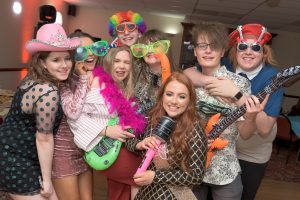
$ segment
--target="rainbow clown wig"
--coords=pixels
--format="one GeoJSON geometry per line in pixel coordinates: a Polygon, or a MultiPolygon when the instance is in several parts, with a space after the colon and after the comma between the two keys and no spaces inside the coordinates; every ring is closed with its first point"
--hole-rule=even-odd
{"type": "Polygon", "coordinates": [[[116,37],[117,35],[117,33],[115,29],[117,25],[123,22],[131,22],[136,24],[139,32],[142,34],[146,31],[147,28],[145,23],[143,19],[139,13],[136,13],[130,10],[126,12],[120,12],[116,13],[110,17],[109,22],[109,33],[112,37],[116,37]]]}

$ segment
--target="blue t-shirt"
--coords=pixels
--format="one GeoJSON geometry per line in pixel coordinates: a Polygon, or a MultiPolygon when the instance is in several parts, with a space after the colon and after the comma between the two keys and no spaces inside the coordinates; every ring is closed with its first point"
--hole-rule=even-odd
{"type": "MultiPolygon", "coordinates": [[[[277,69],[270,65],[266,65],[264,66],[263,66],[260,72],[251,80],[250,79],[251,85],[251,90],[252,94],[256,95],[258,92],[262,91],[263,88],[268,85],[272,82],[272,77],[276,75],[279,71],[277,69]]],[[[280,113],[281,106],[283,98],[283,94],[284,92],[282,86],[281,88],[277,90],[271,95],[270,96],[264,110],[265,113],[270,116],[277,117],[280,113]]]]}

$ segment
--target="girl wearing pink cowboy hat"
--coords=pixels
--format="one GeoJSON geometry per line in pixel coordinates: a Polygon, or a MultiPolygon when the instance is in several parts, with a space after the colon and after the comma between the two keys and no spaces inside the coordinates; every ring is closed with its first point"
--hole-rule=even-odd
{"type": "Polygon", "coordinates": [[[74,63],[74,73],[70,74],[70,80],[66,82],[62,82],[59,87],[61,98],[61,103],[64,113],[63,117],[57,132],[54,138],[55,143],[54,150],[52,174],[52,181],[56,192],[59,199],[69,199],[92,200],[93,196],[93,183],[92,170],[84,160],[84,152],[78,147],[76,145],[74,141],[74,136],[67,122],[70,119],[77,119],[82,112],[82,107],[86,100],[88,90],[88,86],[92,77],[92,72],[98,61],[98,56],[94,52],[99,52],[103,46],[100,45],[102,41],[96,42],[94,37],[82,31],[76,31],[68,36],[72,38],[79,37],[82,45],[75,50],[74,63]]]}
{"type": "Polygon", "coordinates": [[[4,122],[0,127],[0,147],[1,151],[0,160],[0,190],[8,193],[13,199],[32,200],[57,199],[52,183],[51,178],[52,163],[54,143],[53,136],[56,132],[62,115],[62,110],[60,104],[60,100],[58,88],[58,83],[67,79],[72,66],[72,62],[69,50],[75,49],[81,43],[78,38],[69,39],[61,25],[57,24],[46,24],[38,30],[36,39],[29,41],[26,45],[27,50],[32,54],[32,59],[29,68],[28,75],[23,79],[16,92],[9,112],[4,122]]]}

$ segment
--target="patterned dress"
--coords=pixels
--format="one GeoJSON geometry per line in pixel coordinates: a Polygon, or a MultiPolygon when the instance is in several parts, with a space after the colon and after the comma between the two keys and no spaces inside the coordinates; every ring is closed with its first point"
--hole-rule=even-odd
{"type": "Polygon", "coordinates": [[[4,122],[0,127],[0,147],[1,151],[0,156],[0,190],[14,194],[27,195],[31,195],[39,193],[41,188],[39,181],[41,176],[41,172],[36,145],[36,135],[37,131],[42,134],[49,134],[56,133],[62,114],[62,108],[61,110],[58,88],[51,83],[40,83],[30,80],[26,77],[22,82],[16,92],[11,105],[11,108],[4,122]]]}
{"type": "Polygon", "coordinates": [[[161,74],[156,74],[151,71],[148,65],[147,65],[143,63],[140,63],[135,66],[135,73],[137,77],[136,83],[135,86],[135,93],[136,99],[140,106],[142,106],[149,103],[153,103],[153,106],[156,101],[157,93],[157,92],[161,85],[161,74]]]}
{"type": "Polygon", "coordinates": [[[60,125],[57,133],[54,138],[54,152],[52,174],[52,178],[60,178],[68,176],[75,176],[80,174],[88,170],[89,166],[85,162],[83,158],[83,151],[79,148],[78,148],[74,142],[74,135],[71,131],[67,121],[68,118],[78,118],[81,113],[83,105],[85,101],[86,94],[88,81],[88,76],[84,75],[78,76],[74,74],[69,82],[61,83],[60,87],[62,106],[64,113],[64,115],[60,125]]]}
{"type": "MultiPolygon", "coordinates": [[[[206,157],[207,147],[207,143],[206,138],[200,123],[196,123],[193,129],[192,134],[192,138],[187,142],[190,149],[190,158],[189,156],[190,171],[185,171],[181,170],[179,163],[175,163],[175,162],[172,158],[168,158],[168,151],[170,148],[170,142],[168,141],[161,149],[149,167],[149,170],[155,171],[155,176],[153,181],[150,185],[142,186],[139,191],[135,198],[137,200],[186,200],[192,200],[196,199],[190,188],[194,185],[201,183],[204,174],[206,157]]],[[[137,143],[145,138],[150,136],[154,129],[151,125],[148,125],[144,134],[140,136],[136,139],[130,139],[126,141],[126,147],[131,151],[143,154],[146,152],[144,151],[139,151],[135,149],[137,143]]],[[[177,152],[176,156],[181,156],[181,152],[177,152]]]]}
{"type": "MultiPolygon", "coordinates": [[[[238,131],[235,123],[232,123],[219,137],[229,141],[229,144],[225,148],[221,150],[217,150],[211,161],[210,165],[207,170],[204,177],[203,182],[218,185],[223,185],[231,183],[236,177],[240,173],[240,168],[236,153],[236,143],[238,136],[238,131]]],[[[209,95],[204,88],[196,88],[197,100],[197,109],[200,115],[203,119],[207,121],[211,116],[217,113],[221,113],[221,118],[227,116],[232,110],[236,109],[236,104],[227,104],[220,101],[214,97],[209,95]]],[[[249,81],[245,78],[228,71],[223,65],[221,68],[214,72],[213,77],[225,77],[233,80],[235,84],[239,87],[242,92],[250,94],[250,85],[249,81]]]]}

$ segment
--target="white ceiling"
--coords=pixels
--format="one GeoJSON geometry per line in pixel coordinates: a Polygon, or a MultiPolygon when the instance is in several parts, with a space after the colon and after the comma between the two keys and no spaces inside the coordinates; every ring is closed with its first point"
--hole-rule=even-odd
{"type": "Polygon", "coordinates": [[[137,12],[142,12],[146,13],[176,17],[180,17],[187,22],[195,22],[198,20],[207,20],[218,21],[235,26],[238,25],[248,23],[260,23],[271,29],[287,31],[300,33],[300,0],[64,0],[64,1],[75,5],[95,7],[111,10],[128,10],[130,9],[137,12]]]}

